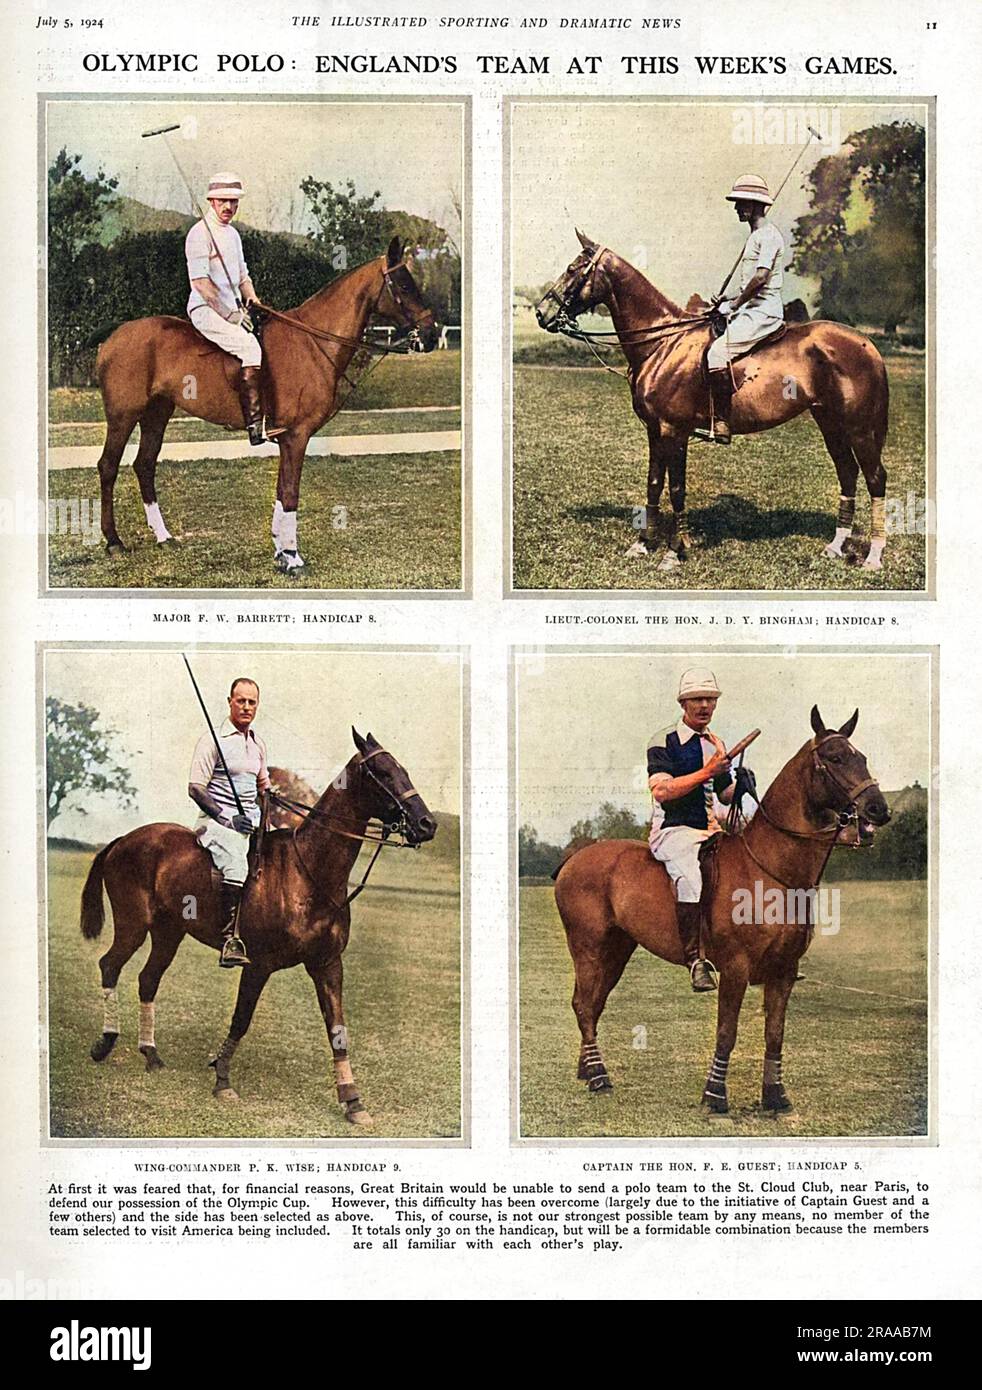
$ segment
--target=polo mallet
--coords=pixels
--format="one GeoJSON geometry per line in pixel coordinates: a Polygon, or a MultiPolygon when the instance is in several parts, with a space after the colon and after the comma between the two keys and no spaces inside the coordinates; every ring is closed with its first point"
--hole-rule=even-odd
{"type": "Polygon", "coordinates": [[[245,816],[244,809],[232,778],[217,735],[201,693],[186,655],[182,653],[182,658],[186,667],[193,687],[216,749],[217,755],[230,786],[238,812],[241,816],[245,816]]]}
{"type": "MultiPolygon", "coordinates": [[[[782,191],[810,144],[813,137],[821,142],[822,138],[821,134],[810,125],[807,125],[808,137],[800,149],[787,173],[775,193],[771,206],[775,204],[782,191]]],[[[724,281],[717,297],[717,302],[723,298],[730,281],[740,264],[743,254],[742,249],[724,281]]]]}
{"type": "Polygon", "coordinates": [[[181,129],[180,122],[142,132],[141,138],[148,138],[162,136],[192,203],[200,219],[206,228],[214,250],[222,266],[237,306],[240,310],[243,306],[237,288],[234,284],[223,256],[199,201],[193,191],[192,186],[168,138],[169,133],[181,129]]]}

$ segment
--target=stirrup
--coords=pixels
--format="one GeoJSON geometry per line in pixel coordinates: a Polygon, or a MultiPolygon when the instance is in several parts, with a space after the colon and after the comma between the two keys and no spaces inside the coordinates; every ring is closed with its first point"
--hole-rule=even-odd
{"type": "Polygon", "coordinates": [[[259,420],[247,423],[246,427],[248,435],[250,446],[257,447],[267,442],[263,426],[263,420],[259,420]]]}
{"type": "Polygon", "coordinates": [[[223,939],[219,961],[220,967],[232,968],[251,964],[242,939],[233,933],[223,939]]]}
{"type": "Polygon", "coordinates": [[[716,990],[718,986],[717,972],[712,962],[702,958],[698,958],[689,965],[690,981],[694,992],[706,992],[716,990]]]}

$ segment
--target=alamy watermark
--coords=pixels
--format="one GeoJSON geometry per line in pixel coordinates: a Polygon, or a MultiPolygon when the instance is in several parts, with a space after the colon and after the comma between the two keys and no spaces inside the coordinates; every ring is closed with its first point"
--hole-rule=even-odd
{"type": "Polygon", "coordinates": [[[0,536],[36,536],[42,534],[77,537],[86,547],[98,544],[101,537],[101,505],[99,499],[86,497],[50,497],[46,504],[31,494],[18,490],[13,497],[0,497],[0,536]]]}
{"type": "Polygon", "coordinates": [[[741,887],[733,891],[731,919],[735,925],[789,925],[801,927],[817,927],[824,936],[838,935],[841,926],[840,889],[825,887],[799,888],[765,887],[758,878],[751,888],[741,887]]]}

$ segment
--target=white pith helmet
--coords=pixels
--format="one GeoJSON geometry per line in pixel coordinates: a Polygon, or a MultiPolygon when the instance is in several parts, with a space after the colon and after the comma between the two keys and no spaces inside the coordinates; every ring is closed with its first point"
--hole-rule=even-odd
{"type": "Polygon", "coordinates": [[[770,206],[774,200],[770,194],[764,179],[755,174],[746,174],[740,176],[734,184],[731,192],[726,195],[726,199],[730,201],[753,201],[758,202],[766,206],[770,206]]]}
{"type": "Polygon", "coordinates": [[[243,189],[241,179],[238,175],[230,172],[222,172],[212,176],[209,180],[206,196],[207,200],[216,199],[240,199],[243,195],[243,189]]]}
{"type": "Polygon", "coordinates": [[[683,673],[680,680],[678,699],[680,703],[687,699],[701,697],[718,697],[721,693],[713,672],[707,668],[691,668],[683,673]]]}

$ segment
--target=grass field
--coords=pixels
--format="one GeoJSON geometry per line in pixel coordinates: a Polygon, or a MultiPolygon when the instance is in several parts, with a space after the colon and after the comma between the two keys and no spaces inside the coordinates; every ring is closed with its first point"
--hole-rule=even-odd
{"type": "MultiPolygon", "coordinates": [[[[922,590],[925,584],[925,535],[889,533],[882,572],[868,572],[823,558],[822,549],[833,536],[838,493],[835,469],[810,414],[762,435],[736,437],[728,450],[693,442],[689,447],[687,510],[694,550],[686,564],[670,574],[657,573],[658,556],[628,558],[625,553],[637,534],[633,529],[636,510],[645,504],[648,439],[631,409],[627,383],[599,369],[517,365],[514,370],[514,586],[519,589],[613,589],[682,592],[695,589],[922,590]]],[[[924,358],[906,354],[889,358],[890,430],[884,456],[890,499],[925,498],[924,358]]],[[[868,495],[860,478],[856,528],[868,539],[870,518],[868,495]]]]}
{"type": "Polygon", "coordinates": [[[785,1084],[796,1109],[777,1118],[759,1111],[763,1048],[762,989],[748,990],[729,1072],[730,1115],[711,1118],[698,1102],[715,1046],[715,996],[692,994],[686,974],[638,948],[610,997],[598,1028],[598,1041],[616,1089],[593,1095],[575,1077],[580,1036],[571,1007],[573,970],[551,886],[521,888],[520,993],[521,1134],[525,1137],[697,1136],[719,1138],[923,1135],[927,1128],[927,890],[922,882],[840,883],[842,927],[838,936],[817,935],[801,966],[806,978],[796,985],[789,1008],[784,1053],[785,1084]]]}
{"type": "MultiPolygon", "coordinates": [[[[251,458],[243,433],[241,462],[213,459],[167,463],[167,444],[235,438],[222,428],[179,415],[168,429],[156,478],[162,513],[181,548],[159,548],[148,528],[132,468],[122,468],[116,488],[117,527],[129,553],[112,558],[88,536],[69,532],[49,536],[49,584],[54,588],[457,589],[461,584],[461,460],[457,452],[309,458],[304,466],[299,523],[300,545],[307,567],[292,579],[274,570],[269,525],[274,497],[277,460],[251,458]]],[[[460,429],[461,352],[443,351],[424,355],[387,358],[347,401],[352,410],[397,411],[393,414],[339,414],[320,432],[326,435],[440,431],[460,429]]],[[[62,388],[49,392],[49,441],[52,446],[101,445],[104,435],[102,400],[96,388],[62,388]]],[[[84,516],[96,517],[100,483],[95,468],[62,469],[49,475],[49,494],[87,504],[84,516]]]]}
{"type": "MultiPolygon", "coordinates": [[[[49,1042],[51,1135],[61,1137],[351,1138],[362,1133],[345,1120],[336,1101],[328,1042],[311,983],[302,966],[273,975],[263,994],[251,1028],[233,1062],[232,1081],[241,1098],[238,1103],[219,1103],[210,1096],[214,1073],[206,1065],[228,1031],[237,987],[237,972],[219,970],[215,953],[188,939],[159,987],[157,1002],[157,1041],[166,1069],[147,1075],[138,1049],[137,977],[148,948],[142,948],[122,972],[119,989],[123,1036],[103,1064],[92,1063],[87,1051],[103,1025],[97,961],[111,940],[111,910],[100,940],[84,941],[78,929],[79,896],[92,854],[57,850],[49,854],[49,1042]]],[[[375,1123],[366,1133],[373,1137],[452,1137],[460,1134],[460,919],[456,867],[427,855],[425,848],[415,855],[389,856],[376,869],[369,888],[353,906],[352,936],[345,957],[345,1007],[354,1073],[375,1123]]]]}
{"type": "MultiPolygon", "coordinates": [[[[299,518],[299,544],[307,566],[293,579],[275,571],[269,525],[275,493],[276,459],[220,460],[162,463],[157,472],[158,495],[164,517],[181,546],[158,547],[147,525],[135,478],[122,471],[116,490],[116,523],[128,552],[110,557],[100,539],[93,545],[81,534],[51,534],[48,539],[50,587],[342,589],[454,589],[461,584],[461,500],[460,455],[454,452],[310,459],[305,463],[299,518]]],[[[65,469],[51,476],[60,497],[98,500],[98,476],[95,468],[65,469]]]]}

